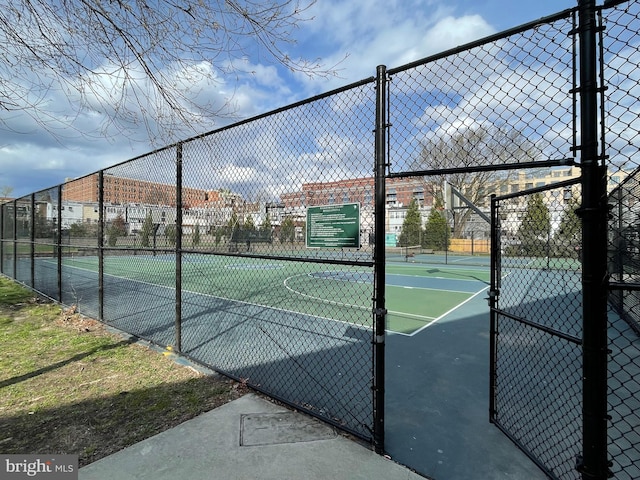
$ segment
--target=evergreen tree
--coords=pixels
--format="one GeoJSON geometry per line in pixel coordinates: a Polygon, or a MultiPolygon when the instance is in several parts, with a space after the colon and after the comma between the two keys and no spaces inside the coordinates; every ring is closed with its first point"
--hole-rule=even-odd
{"type": "Polygon", "coordinates": [[[152,217],[150,213],[148,213],[143,224],[141,231],[141,245],[144,249],[150,247],[150,237],[153,233],[153,224],[152,217]]]}
{"type": "Polygon", "coordinates": [[[399,243],[400,247],[421,245],[422,233],[422,223],[417,201],[413,198],[407,210],[407,211],[399,238],[399,243]]]}
{"type": "Polygon", "coordinates": [[[423,247],[435,250],[447,250],[449,245],[449,225],[442,211],[442,203],[440,199],[436,197],[436,203],[431,209],[428,219],[425,225],[425,232],[423,238],[423,247]]]}
{"type": "Polygon", "coordinates": [[[246,215],[244,224],[243,224],[241,233],[239,237],[239,241],[241,241],[246,244],[247,251],[249,251],[251,247],[251,242],[255,239],[256,229],[253,219],[251,215],[246,215]]]}
{"type": "Polygon", "coordinates": [[[279,238],[282,243],[288,242],[294,243],[295,237],[295,224],[291,216],[286,216],[282,223],[279,238]]]}
{"type": "Polygon", "coordinates": [[[165,228],[165,234],[167,241],[169,245],[174,246],[176,245],[177,235],[177,231],[176,226],[172,224],[173,225],[167,225],[165,228]]]}
{"type": "Polygon", "coordinates": [[[548,245],[551,228],[550,214],[542,196],[539,192],[528,198],[526,211],[518,230],[518,238],[521,243],[521,250],[524,255],[531,256],[546,256],[548,253],[548,245]]]}
{"type": "Polygon", "coordinates": [[[225,228],[225,233],[229,238],[233,237],[234,231],[237,230],[238,226],[238,217],[235,211],[233,211],[231,216],[225,228]]]}
{"type": "Polygon", "coordinates": [[[581,205],[578,198],[572,197],[566,205],[561,218],[559,227],[554,236],[555,255],[568,258],[575,257],[577,248],[578,250],[582,241],[582,224],[580,219],[576,213],[577,208],[581,205]]]}
{"type": "Polygon", "coordinates": [[[256,224],[253,222],[253,218],[251,215],[247,215],[247,218],[244,219],[244,225],[243,227],[245,231],[250,232],[255,232],[256,228],[256,224]]]}
{"type": "Polygon", "coordinates": [[[196,223],[192,239],[192,245],[195,247],[199,245],[201,240],[200,229],[199,224],[196,223]]]}
{"type": "Polygon", "coordinates": [[[113,221],[107,230],[108,241],[108,245],[112,247],[116,246],[118,236],[122,236],[126,234],[126,225],[123,217],[120,213],[113,221]]]}
{"type": "Polygon", "coordinates": [[[267,212],[265,220],[261,226],[260,229],[260,236],[263,241],[267,241],[271,244],[272,226],[270,216],[267,212]]]}

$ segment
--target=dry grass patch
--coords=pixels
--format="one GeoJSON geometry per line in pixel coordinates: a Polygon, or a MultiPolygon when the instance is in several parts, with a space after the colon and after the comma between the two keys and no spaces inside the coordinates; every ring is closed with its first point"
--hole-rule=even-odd
{"type": "Polygon", "coordinates": [[[0,278],[0,429],[0,453],[37,453],[78,454],[81,466],[94,461],[239,397],[245,392],[246,388],[220,376],[208,376],[177,364],[166,356],[108,332],[101,323],[78,315],[73,309],[63,311],[58,305],[42,300],[5,278],[0,278]]]}

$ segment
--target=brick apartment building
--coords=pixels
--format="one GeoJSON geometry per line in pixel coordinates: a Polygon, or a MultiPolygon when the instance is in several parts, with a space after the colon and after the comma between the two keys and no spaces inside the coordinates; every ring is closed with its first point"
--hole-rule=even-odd
{"type": "MultiPolygon", "coordinates": [[[[136,204],[159,205],[176,207],[176,185],[166,184],[104,174],[103,197],[105,203],[118,204],[136,204]]],[[[62,201],[88,202],[97,203],[99,195],[99,177],[97,173],[88,176],[69,181],[62,186],[62,201]]],[[[184,206],[188,208],[195,207],[218,206],[225,200],[218,190],[206,190],[187,187],[182,187],[182,201],[184,206]]]]}
{"type": "MultiPolygon", "coordinates": [[[[373,208],[375,203],[374,184],[374,177],[350,179],[331,182],[305,183],[299,192],[281,194],[281,200],[286,210],[293,210],[307,206],[352,203],[359,203],[364,209],[368,207],[373,208]]],[[[407,207],[413,199],[417,199],[420,207],[430,207],[433,203],[430,184],[421,178],[407,178],[403,179],[388,179],[386,190],[386,203],[388,207],[407,207]]]]}

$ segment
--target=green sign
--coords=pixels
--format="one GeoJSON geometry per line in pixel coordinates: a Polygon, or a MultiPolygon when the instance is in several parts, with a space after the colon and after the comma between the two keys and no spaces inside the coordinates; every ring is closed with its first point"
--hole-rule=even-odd
{"type": "Polygon", "coordinates": [[[306,245],[310,248],[341,248],[343,247],[360,248],[360,212],[358,203],[344,204],[307,207],[306,238],[306,245]]]}

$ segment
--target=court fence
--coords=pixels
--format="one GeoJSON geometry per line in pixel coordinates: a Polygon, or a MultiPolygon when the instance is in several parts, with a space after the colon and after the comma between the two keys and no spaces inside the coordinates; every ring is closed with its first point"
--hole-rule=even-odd
{"type": "Polygon", "coordinates": [[[64,304],[76,304],[80,312],[180,353],[371,442],[380,454],[384,451],[386,262],[431,255],[444,242],[449,253],[458,238],[490,239],[491,391],[489,418],[552,479],[636,479],[640,474],[639,361],[635,303],[638,221],[633,173],[640,166],[637,106],[640,101],[640,7],[637,2],[580,0],[577,7],[398,68],[377,67],[375,76],[313,98],[195,137],[72,181],[1,205],[0,272],[64,304]],[[406,254],[395,259],[399,227],[406,254]]]}
{"type": "Polygon", "coordinates": [[[345,181],[370,171],[374,148],[369,140],[376,113],[364,108],[375,99],[372,79],[197,138],[193,138],[77,179],[2,205],[1,272],[42,293],[118,329],[173,350],[352,433],[381,445],[383,440],[376,435],[374,404],[382,385],[374,373],[380,356],[375,355],[377,341],[385,337],[374,329],[374,256],[371,248],[359,248],[361,231],[374,232],[373,211],[354,202],[344,212],[326,207],[311,219],[310,231],[327,245],[309,250],[300,240],[305,230],[307,208],[323,205],[313,200],[285,206],[280,197],[292,185],[300,186],[308,177],[320,182],[345,181]],[[335,168],[327,168],[347,142],[357,154],[343,158],[335,168]],[[328,146],[319,155],[305,155],[319,138],[325,138],[328,146]],[[341,235],[321,236],[340,229],[341,235]]]}
{"type": "Polygon", "coordinates": [[[610,289],[610,303],[615,310],[629,325],[633,329],[640,334],[640,269],[640,226],[638,222],[640,215],[640,180],[638,176],[640,169],[636,169],[619,184],[609,195],[609,203],[611,210],[609,221],[608,248],[608,263],[611,276],[610,289]]]}

